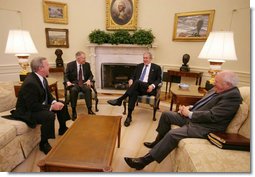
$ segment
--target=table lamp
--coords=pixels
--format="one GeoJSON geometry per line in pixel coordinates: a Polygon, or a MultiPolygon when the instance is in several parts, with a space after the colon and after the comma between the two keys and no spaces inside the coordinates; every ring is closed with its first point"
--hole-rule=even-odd
{"type": "Polygon", "coordinates": [[[21,66],[22,70],[20,73],[20,81],[23,81],[27,75],[28,73],[27,68],[29,65],[29,63],[28,58],[30,54],[38,53],[36,48],[34,44],[30,34],[28,31],[20,30],[10,30],[8,36],[5,52],[6,53],[11,54],[15,54],[18,58],[19,65],[21,66]]]}
{"type": "Polygon", "coordinates": [[[216,32],[211,32],[202,49],[198,57],[198,58],[202,59],[206,59],[209,61],[210,65],[210,70],[207,72],[211,74],[211,78],[206,84],[210,85],[207,87],[212,87],[212,85],[214,85],[215,76],[217,72],[221,71],[222,64],[227,60],[237,60],[236,52],[235,50],[234,37],[233,32],[227,31],[220,31],[216,32]]]}

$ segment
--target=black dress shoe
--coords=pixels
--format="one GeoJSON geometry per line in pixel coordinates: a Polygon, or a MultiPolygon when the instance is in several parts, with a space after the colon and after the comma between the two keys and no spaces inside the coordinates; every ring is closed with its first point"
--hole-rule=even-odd
{"type": "Polygon", "coordinates": [[[88,114],[95,115],[96,115],[90,108],[88,111],[88,114]]]}
{"type": "Polygon", "coordinates": [[[159,142],[153,141],[155,142],[144,142],[144,146],[148,148],[152,148],[159,142]]]}
{"type": "Polygon", "coordinates": [[[132,120],[132,119],[133,118],[128,116],[125,121],[124,124],[127,128],[130,124],[132,120]]]}
{"type": "Polygon", "coordinates": [[[117,99],[113,100],[108,100],[107,103],[113,106],[121,106],[122,102],[123,101],[120,101],[117,99]]]}
{"type": "Polygon", "coordinates": [[[61,135],[63,135],[68,129],[68,127],[64,127],[66,128],[61,128],[58,130],[58,134],[61,135]]]}
{"type": "Polygon", "coordinates": [[[52,148],[48,142],[47,142],[43,144],[40,144],[39,147],[40,151],[44,152],[44,154],[47,154],[52,148]]]}
{"type": "Polygon", "coordinates": [[[154,161],[153,157],[148,153],[148,155],[147,153],[144,157],[136,158],[132,158],[124,157],[124,159],[126,162],[131,168],[135,168],[136,170],[140,170],[144,168],[147,165],[154,161]]]}
{"type": "Polygon", "coordinates": [[[76,121],[77,115],[76,111],[72,113],[72,118],[73,122],[75,119],[76,121]]]}

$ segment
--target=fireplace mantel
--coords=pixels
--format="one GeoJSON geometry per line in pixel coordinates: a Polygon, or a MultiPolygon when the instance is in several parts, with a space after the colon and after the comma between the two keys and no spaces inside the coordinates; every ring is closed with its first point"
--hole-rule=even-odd
{"type": "Polygon", "coordinates": [[[147,46],[138,45],[122,44],[117,45],[105,44],[100,45],[94,44],[90,44],[86,46],[89,48],[89,53],[88,57],[91,65],[91,69],[97,84],[95,85],[99,88],[101,88],[101,67],[102,63],[126,63],[137,64],[142,62],[143,60],[143,53],[147,51],[150,51],[153,55],[155,50],[156,46],[149,47],[147,46]]]}

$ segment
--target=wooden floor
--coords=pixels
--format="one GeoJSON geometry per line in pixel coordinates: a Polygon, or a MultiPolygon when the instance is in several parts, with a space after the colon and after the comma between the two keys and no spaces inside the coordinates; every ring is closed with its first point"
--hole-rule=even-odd
{"type": "MultiPolygon", "coordinates": [[[[145,155],[148,151],[148,149],[142,145],[144,141],[154,141],[156,134],[155,130],[158,124],[158,121],[163,110],[164,111],[169,110],[169,98],[165,99],[165,94],[162,94],[162,100],[160,104],[160,109],[156,115],[157,121],[152,121],[152,116],[153,112],[152,108],[148,105],[143,104],[139,104],[135,109],[133,113],[133,120],[128,128],[123,125],[126,118],[126,116],[122,114],[123,110],[123,106],[111,106],[105,102],[109,99],[117,98],[115,94],[115,96],[107,94],[108,95],[100,94],[99,97],[99,112],[96,113],[99,115],[123,115],[122,121],[121,140],[120,148],[115,147],[115,152],[113,158],[112,164],[113,172],[138,172],[135,170],[128,167],[124,160],[124,157],[136,157],[145,155]]],[[[40,170],[37,165],[38,161],[44,157],[45,155],[40,151],[38,145],[25,161],[14,169],[13,172],[39,172],[40,170]]],[[[165,164],[163,161],[161,164],[154,162],[139,172],[165,172],[169,172],[168,168],[169,164],[165,164]]],[[[79,100],[78,103],[77,110],[78,114],[81,113],[87,113],[86,105],[84,105],[84,100],[79,100]]],[[[53,147],[56,142],[61,136],[57,136],[57,138],[49,141],[53,147]]],[[[73,123],[71,120],[66,123],[70,127],[73,123]]],[[[58,122],[56,120],[56,136],[57,134],[58,126],[58,122]]],[[[69,150],[75,151],[75,147],[69,150]]]]}

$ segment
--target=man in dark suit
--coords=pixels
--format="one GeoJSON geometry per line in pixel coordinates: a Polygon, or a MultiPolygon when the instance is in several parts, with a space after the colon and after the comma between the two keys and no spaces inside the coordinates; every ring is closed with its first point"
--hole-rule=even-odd
{"type": "Polygon", "coordinates": [[[202,99],[192,106],[181,106],[178,112],[163,112],[160,119],[158,126],[156,130],[158,134],[154,142],[144,142],[144,145],[149,148],[153,148],[144,157],[136,158],[130,158],[126,157],[124,158],[127,164],[132,168],[139,170],[143,169],[145,166],[154,161],[161,162],[173,149],[177,147],[179,141],[184,138],[206,138],[208,133],[213,132],[224,132],[236,113],[242,101],[242,99],[239,90],[236,86],[238,81],[237,76],[233,72],[227,71],[222,71],[217,74],[215,80],[215,84],[214,88],[207,93],[202,99]],[[180,128],[172,129],[171,128],[172,123],[181,127],[180,128]]]}
{"type": "Polygon", "coordinates": [[[123,100],[129,97],[128,108],[128,114],[124,124],[127,128],[129,126],[131,121],[132,121],[132,111],[134,110],[135,104],[137,100],[138,95],[156,95],[156,89],[161,82],[162,78],[161,77],[162,72],[160,66],[153,63],[151,63],[152,59],[152,54],[149,52],[145,52],[143,55],[143,63],[137,65],[137,66],[133,74],[128,82],[129,83],[129,87],[126,92],[122,96],[117,99],[113,100],[108,100],[107,102],[111,105],[116,106],[116,105],[120,106],[121,105],[123,100]]]}
{"type": "Polygon", "coordinates": [[[74,121],[77,117],[76,106],[79,92],[83,92],[85,96],[85,101],[87,106],[88,112],[88,114],[95,114],[92,110],[92,94],[91,87],[93,76],[92,71],[91,73],[90,65],[86,60],[86,56],[84,52],[80,51],[79,51],[75,54],[76,60],[71,62],[67,64],[67,66],[65,74],[65,81],[69,90],[70,90],[70,99],[72,110],[72,118],[74,121]]]}
{"type": "Polygon", "coordinates": [[[63,135],[68,128],[66,126],[66,120],[70,119],[67,108],[62,102],[58,102],[52,95],[49,90],[48,83],[45,77],[49,75],[49,65],[47,59],[43,57],[34,58],[31,62],[31,67],[32,73],[27,76],[23,83],[19,92],[16,106],[16,110],[12,111],[12,117],[16,119],[21,120],[27,123],[29,127],[34,128],[37,124],[41,124],[41,140],[39,146],[40,150],[46,154],[52,149],[47,139],[55,138],[55,129],[54,125],[55,117],[55,112],[56,112],[60,127],[59,130],[59,135],[63,135]]]}

